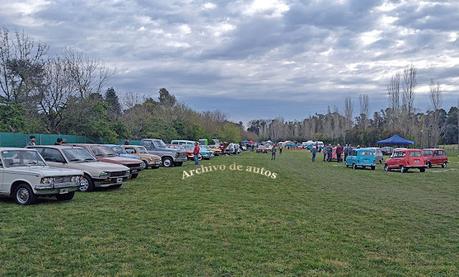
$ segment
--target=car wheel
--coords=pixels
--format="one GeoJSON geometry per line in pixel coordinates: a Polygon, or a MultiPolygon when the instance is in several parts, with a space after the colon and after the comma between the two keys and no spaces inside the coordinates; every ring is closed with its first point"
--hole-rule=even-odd
{"type": "Polygon", "coordinates": [[[386,163],[384,166],[384,171],[386,172],[390,172],[390,169],[386,163]]]}
{"type": "Polygon", "coordinates": [[[401,173],[405,173],[409,170],[403,166],[401,166],[400,169],[401,173]]]}
{"type": "Polygon", "coordinates": [[[375,170],[375,166],[371,166],[371,170],[375,170]]]}
{"type": "Polygon", "coordinates": [[[84,175],[83,178],[80,183],[79,190],[79,191],[84,192],[89,192],[94,190],[94,184],[92,180],[88,175],[84,175]]]}
{"type": "Polygon", "coordinates": [[[352,164],[352,167],[355,171],[357,168],[356,164],[352,164]]]}
{"type": "Polygon", "coordinates": [[[132,179],[136,179],[138,177],[138,173],[134,174],[133,174],[129,177],[132,179]]]}
{"type": "Polygon", "coordinates": [[[425,168],[420,168],[420,170],[419,168],[420,172],[425,172],[425,168]]]}
{"type": "Polygon", "coordinates": [[[74,197],[75,192],[74,191],[64,194],[60,194],[56,195],[57,200],[60,201],[68,201],[73,199],[74,197]]]}
{"type": "Polygon", "coordinates": [[[432,168],[432,163],[431,162],[427,162],[429,163],[427,164],[429,168],[432,168]]]}
{"type": "Polygon", "coordinates": [[[164,167],[172,167],[174,164],[172,158],[168,157],[164,157],[162,160],[162,163],[164,167]]]}
{"type": "Polygon", "coordinates": [[[442,164],[442,168],[447,168],[447,162],[445,162],[442,164]]]}
{"type": "Polygon", "coordinates": [[[144,167],[145,165],[144,169],[148,169],[149,167],[148,162],[147,161],[143,161],[144,163],[144,167]]]}
{"type": "Polygon", "coordinates": [[[22,205],[26,205],[33,204],[36,200],[36,196],[30,186],[26,184],[21,184],[15,189],[14,194],[14,196],[16,203],[22,205]]]}

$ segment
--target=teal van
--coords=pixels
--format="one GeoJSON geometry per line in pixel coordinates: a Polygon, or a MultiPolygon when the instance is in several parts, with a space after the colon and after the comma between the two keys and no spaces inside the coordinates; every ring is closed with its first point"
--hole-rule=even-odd
{"type": "Polygon", "coordinates": [[[360,148],[358,149],[353,149],[351,153],[352,154],[346,157],[345,163],[346,167],[352,167],[353,169],[362,168],[371,168],[371,170],[375,170],[376,165],[377,161],[377,152],[375,148],[360,148]]]}

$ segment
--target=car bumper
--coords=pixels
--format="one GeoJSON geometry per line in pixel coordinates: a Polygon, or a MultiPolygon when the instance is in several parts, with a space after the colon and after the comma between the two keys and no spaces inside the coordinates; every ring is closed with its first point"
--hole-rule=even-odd
{"type": "Polygon", "coordinates": [[[54,184],[52,188],[46,187],[45,186],[41,184],[37,185],[34,186],[34,193],[38,195],[47,195],[64,194],[78,190],[79,186],[79,184],[69,183],[65,183],[67,184],[61,184],[55,185],[54,184]]]}
{"type": "Polygon", "coordinates": [[[96,187],[108,187],[117,185],[121,185],[123,182],[127,181],[129,176],[120,176],[116,177],[110,177],[103,179],[93,179],[94,185],[96,187]]]}
{"type": "Polygon", "coordinates": [[[185,156],[183,157],[182,156],[174,158],[174,162],[186,162],[187,161],[187,157],[185,156]]]}
{"type": "Polygon", "coordinates": [[[159,161],[149,161],[148,164],[149,167],[160,167],[162,163],[161,164],[161,160],[157,160],[159,161]]]}

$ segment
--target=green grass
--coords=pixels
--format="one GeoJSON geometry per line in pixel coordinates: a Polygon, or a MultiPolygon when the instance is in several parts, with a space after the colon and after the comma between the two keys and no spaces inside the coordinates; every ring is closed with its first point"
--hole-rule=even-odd
{"type": "Polygon", "coordinates": [[[349,169],[335,163],[311,162],[308,153],[296,151],[286,151],[274,162],[265,154],[245,153],[236,157],[217,157],[209,163],[216,165],[236,163],[261,167],[278,173],[278,178],[274,179],[246,172],[222,171],[203,174],[182,180],[182,171],[195,168],[190,162],[181,168],[148,170],[119,190],[106,190],[89,193],[78,193],[72,202],[45,201],[35,205],[22,207],[9,200],[0,200],[0,276],[15,275],[49,276],[54,275],[93,276],[107,275],[240,276],[301,276],[322,275],[379,276],[417,275],[459,276],[459,158],[452,157],[449,169],[434,168],[424,173],[384,173],[381,167],[374,171],[349,169]]]}

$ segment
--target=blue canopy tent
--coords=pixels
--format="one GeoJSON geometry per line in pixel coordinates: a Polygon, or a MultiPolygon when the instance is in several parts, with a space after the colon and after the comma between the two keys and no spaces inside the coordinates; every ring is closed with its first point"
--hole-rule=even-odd
{"type": "Polygon", "coordinates": [[[408,140],[398,135],[394,135],[390,137],[383,140],[378,141],[377,144],[390,145],[410,145],[414,144],[414,142],[410,140],[408,140]]]}

